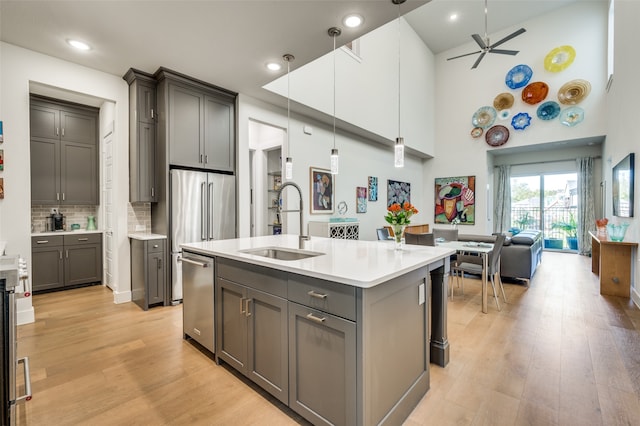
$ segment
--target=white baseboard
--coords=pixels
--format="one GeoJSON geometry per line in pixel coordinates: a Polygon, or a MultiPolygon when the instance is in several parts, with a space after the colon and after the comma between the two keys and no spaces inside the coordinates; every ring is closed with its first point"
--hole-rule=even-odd
{"type": "Polygon", "coordinates": [[[114,291],[113,293],[114,299],[114,303],[117,304],[131,302],[132,298],[131,297],[131,291],[127,291],[121,292],[114,291]]]}
{"type": "Polygon", "coordinates": [[[21,325],[35,322],[35,312],[33,306],[30,306],[28,309],[19,311],[17,313],[17,325],[21,325]]]}
{"type": "Polygon", "coordinates": [[[632,287],[631,290],[631,298],[632,300],[639,309],[640,307],[640,294],[636,289],[632,287]]]}

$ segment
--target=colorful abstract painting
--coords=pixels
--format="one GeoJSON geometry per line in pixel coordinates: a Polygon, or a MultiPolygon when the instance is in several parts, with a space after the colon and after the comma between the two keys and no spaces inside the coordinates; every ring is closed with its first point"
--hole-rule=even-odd
{"type": "Polygon", "coordinates": [[[369,176],[368,179],[368,200],[371,201],[377,201],[378,199],[378,179],[377,177],[369,176]]]}
{"type": "Polygon", "coordinates": [[[367,211],[367,188],[365,187],[357,187],[356,190],[356,212],[359,213],[366,213],[367,211]]]}
{"type": "Polygon", "coordinates": [[[457,177],[435,178],[435,205],[434,222],[437,224],[451,224],[451,223],[472,225],[475,224],[475,176],[467,176],[463,177],[457,177]]]}
{"type": "Polygon", "coordinates": [[[403,204],[405,202],[410,202],[410,196],[411,184],[407,182],[403,182],[392,180],[388,180],[387,191],[387,207],[388,207],[395,203],[403,204]]]}
{"type": "Polygon", "coordinates": [[[310,167],[310,202],[311,206],[310,211],[311,214],[326,213],[334,213],[334,177],[329,170],[314,167],[310,167]]]}

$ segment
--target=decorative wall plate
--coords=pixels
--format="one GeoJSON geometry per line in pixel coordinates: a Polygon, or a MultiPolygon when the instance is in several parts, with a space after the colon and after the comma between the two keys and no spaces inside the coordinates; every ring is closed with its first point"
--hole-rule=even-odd
{"type": "Polygon", "coordinates": [[[494,122],[496,118],[497,114],[496,110],[492,107],[488,106],[483,106],[477,110],[474,114],[472,118],[472,125],[475,127],[480,127],[484,129],[489,128],[494,122]]]}
{"type": "Polygon", "coordinates": [[[536,104],[540,102],[545,99],[548,93],[549,89],[548,85],[543,82],[533,82],[528,85],[523,89],[522,94],[522,100],[526,103],[532,105],[536,104]]]}
{"type": "Polygon", "coordinates": [[[505,109],[500,111],[499,110],[498,116],[500,120],[504,120],[508,119],[511,115],[511,110],[509,109],[505,109]]]}
{"type": "Polygon", "coordinates": [[[545,69],[551,72],[559,72],[565,69],[571,65],[575,58],[576,54],[575,50],[572,46],[568,45],[563,45],[555,48],[549,52],[546,56],[544,60],[544,65],[545,69]]]}
{"type": "Polygon", "coordinates": [[[517,113],[513,118],[511,122],[513,128],[517,130],[523,130],[530,125],[531,121],[531,116],[527,113],[517,113]]]}
{"type": "Polygon", "coordinates": [[[473,138],[478,138],[483,134],[484,130],[482,127],[474,127],[471,131],[470,133],[473,138]]]}
{"type": "Polygon", "coordinates": [[[488,130],[485,134],[485,139],[487,143],[491,146],[495,147],[503,145],[508,141],[509,137],[509,130],[505,126],[499,125],[495,125],[488,130]]]}
{"type": "Polygon", "coordinates": [[[494,108],[498,111],[511,108],[514,102],[514,98],[512,94],[504,92],[496,96],[493,102],[494,108]]]}
{"type": "Polygon", "coordinates": [[[508,87],[512,89],[517,89],[523,87],[527,85],[531,78],[533,73],[532,69],[528,66],[524,64],[521,64],[514,67],[507,73],[505,78],[505,82],[508,87]]]}
{"type": "Polygon", "coordinates": [[[591,85],[588,81],[581,79],[575,79],[564,84],[558,91],[558,99],[562,104],[569,105],[575,105],[579,103],[587,97],[591,90],[591,85]]]}
{"type": "Polygon", "coordinates": [[[559,119],[562,124],[567,126],[572,127],[582,122],[584,119],[585,112],[582,108],[575,106],[569,107],[562,110],[560,114],[559,119]]]}
{"type": "Polygon", "coordinates": [[[537,110],[537,116],[542,120],[551,120],[556,118],[560,113],[561,108],[557,102],[553,101],[547,101],[540,105],[537,110]]]}

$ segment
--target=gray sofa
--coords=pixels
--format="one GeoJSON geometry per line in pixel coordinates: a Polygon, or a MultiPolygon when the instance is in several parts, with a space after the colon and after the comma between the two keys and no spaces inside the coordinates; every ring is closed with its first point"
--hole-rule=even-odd
{"type": "MultiPolygon", "coordinates": [[[[530,280],[533,276],[541,260],[543,244],[542,232],[538,230],[525,230],[505,240],[501,255],[501,262],[500,273],[501,277],[511,278],[524,280],[528,286],[530,280]]],[[[458,234],[458,240],[463,241],[490,242],[495,241],[495,235],[486,235],[458,234]]]]}

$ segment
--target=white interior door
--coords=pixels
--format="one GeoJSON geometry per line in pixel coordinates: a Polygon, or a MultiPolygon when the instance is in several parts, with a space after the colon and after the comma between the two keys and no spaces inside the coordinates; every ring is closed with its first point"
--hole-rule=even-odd
{"type": "Polygon", "coordinates": [[[104,256],[104,282],[110,289],[115,290],[114,279],[114,242],[113,227],[114,219],[113,192],[113,137],[114,123],[111,121],[103,139],[103,197],[102,197],[104,209],[104,238],[103,242],[104,256]]]}

